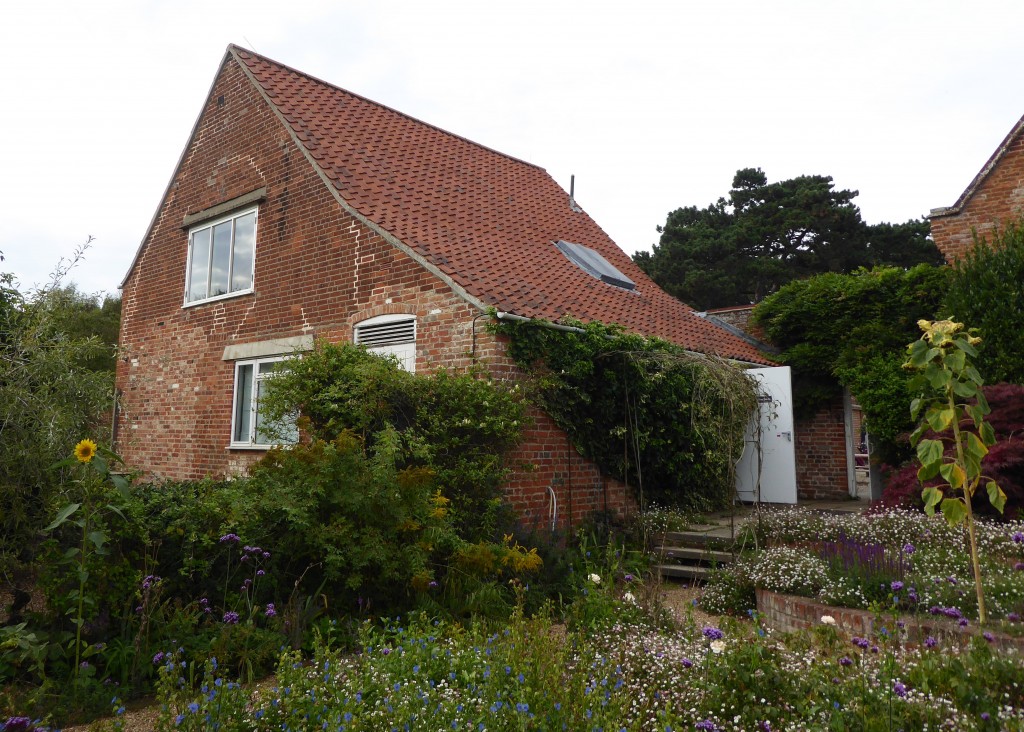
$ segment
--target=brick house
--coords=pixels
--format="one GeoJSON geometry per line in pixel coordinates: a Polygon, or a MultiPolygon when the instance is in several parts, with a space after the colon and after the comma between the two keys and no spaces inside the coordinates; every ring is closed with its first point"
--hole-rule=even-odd
{"type": "Polygon", "coordinates": [[[981,235],[1019,220],[1024,212],[1024,118],[1020,118],[979,172],[952,206],[932,209],[929,215],[932,239],[949,263],[967,253],[973,245],[974,231],[981,235]]]}
{"type": "MultiPolygon", "coordinates": [[[[127,463],[157,478],[190,479],[241,474],[267,449],[256,410],[262,375],[274,362],[311,346],[314,337],[357,342],[398,356],[407,368],[426,372],[441,366],[458,369],[482,362],[497,375],[513,379],[518,374],[501,341],[482,327],[491,309],[520,318],[599,320],[752,365],[770,363],[752,345],[697,316],[693,310],[661,291],[542,168],[494,151],[233,45],[228,48],[183,153],[123,283],[122,356],[116,377],[120,395],[116,444],[127,463]]],[[[537,469],[513,475],[506,495],[527,521],[547,522],[554,497],[563,526],[597,510],[624,511],[630,504],[629,488],[607,478],[569,446],[568,438],[539,412],[514,462],[531,462],[537,469]]]]}

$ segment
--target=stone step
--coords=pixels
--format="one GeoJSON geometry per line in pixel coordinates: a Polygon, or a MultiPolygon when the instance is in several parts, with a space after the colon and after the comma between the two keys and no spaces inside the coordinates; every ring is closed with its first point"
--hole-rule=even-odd
{"type": "Polygon", "coordinates": [[[683,546],[698,547],[705,547],[712,546],[720,548],[727,548],[733,544],[733,539],[727,527],[705,532],[688,531],[682,532],[666,532],[660,537],[660,541],[655,541],[655,545],[679,547],[683,546]]]}
{"type": "Polygon", "coordinates": [[[664,578],[684,579],[705,580],[710,570],[706,567],[694,565],[685,565],[664,564],[653,567],[664,578]]]}
{"type": "Polygon", "coordinates": [[[733,562],[733,555],[727,552],[710,549],[705,547],[679,546],[662,546],[653,552],[654,556],[666,559],[684,560],[692,562],[698,562],[710,564],[727,564],[733,562]]]}

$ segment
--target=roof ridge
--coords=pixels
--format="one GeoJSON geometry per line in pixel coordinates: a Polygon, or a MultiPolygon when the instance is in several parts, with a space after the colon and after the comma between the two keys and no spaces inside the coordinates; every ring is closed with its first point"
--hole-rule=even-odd
{"type": "Polygon", "coordinates": [[[546,169],[539,165],[514,156],[455,133],[357,93],[344,88],[313,75],[230,42],[227,49],[234,54],[245,54],[277,66],[299,76],[304,77],[316,83],[348,95],[405,118],[420,125],[431,128],[445,135],[465,142],[484,150],[510,160],[536,169],[547,173],[546,169]]]}

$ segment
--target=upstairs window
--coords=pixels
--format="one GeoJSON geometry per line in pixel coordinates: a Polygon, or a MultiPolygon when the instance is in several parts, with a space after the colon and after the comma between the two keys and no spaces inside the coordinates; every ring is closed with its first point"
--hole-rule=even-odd
{"type": "Polygon", "coordinates": [[[233,410],[231,447],[264,449],[283,444],[294,444],[299,440],[295,417],[278,423],[272,423],[261,413],[260,404],[269,386],[275,370],[286,357],[280,356],[239,361],[235,365],[235,385],[233,410]]]}
{"type": "Polygon", "coordinates": [[[559,240],[555,245],[568,259],[593,277],[614,286],[628,290],[635,290],[635,283],[610,263],[598,252],[588,247],[578,244],[559,240]]]}
{"type": "Polygon", "coordinates": [[[253,208],[206,222],[190,230],[185,305],[252,292],[253,287],[254,257],[257,211],[253,208]]]}
{"type": "Polygon", "coordinates": [[[416,349],[416,321],[414,316],[398,314],[380,316],[362,321],[355,326],[354,340],[356,344],[365,346],[369,352],[394,356],[405,370],[415,373],[416,349]]]}

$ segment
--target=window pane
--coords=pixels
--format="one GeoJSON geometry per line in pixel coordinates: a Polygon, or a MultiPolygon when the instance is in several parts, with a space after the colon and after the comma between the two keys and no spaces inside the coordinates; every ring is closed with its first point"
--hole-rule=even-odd
{"type": "Polygon", "coordinates": [[[272,373],[280,366],[281,361],[266,361],[260,363],[258,367],[257,385],[256,434],[255,440],[257,444],[265,445],[282,444],[295,444],[298,440],[298,431],[296,423],[296,415],[286,416],[282,421],[275,423],[260,412],[260,405],[267,391],[271,386],[272,373]]]}
{"type": "Polygon", "coordinates": [[[207,298],[207,287],[210,239],[211,228],[206,228],[193,233],[191,242],[189,282],[188,293],[188,302],[207,298]]]}
{"type": "Polygon", "coordinates": [[[227,294],[232,222],[227,221],[213,227],[213,250],[209,297],[227,294]]]}
{"type": "Polygon", "coordinates": [[[250,432],[253,402],[252,402],[253,364],[240,365],[236,370],[236,382],[234,427],[232,441],[238,443],[250,443],[250,432]]]}
{"type": "Polygon", "coordinates": [[[231,285],[231,291],[235,291],[249,289],[252,285],[252,275],[255,227],[255,213],[250,213],[235,220],[235,228],[231,285]]]}

